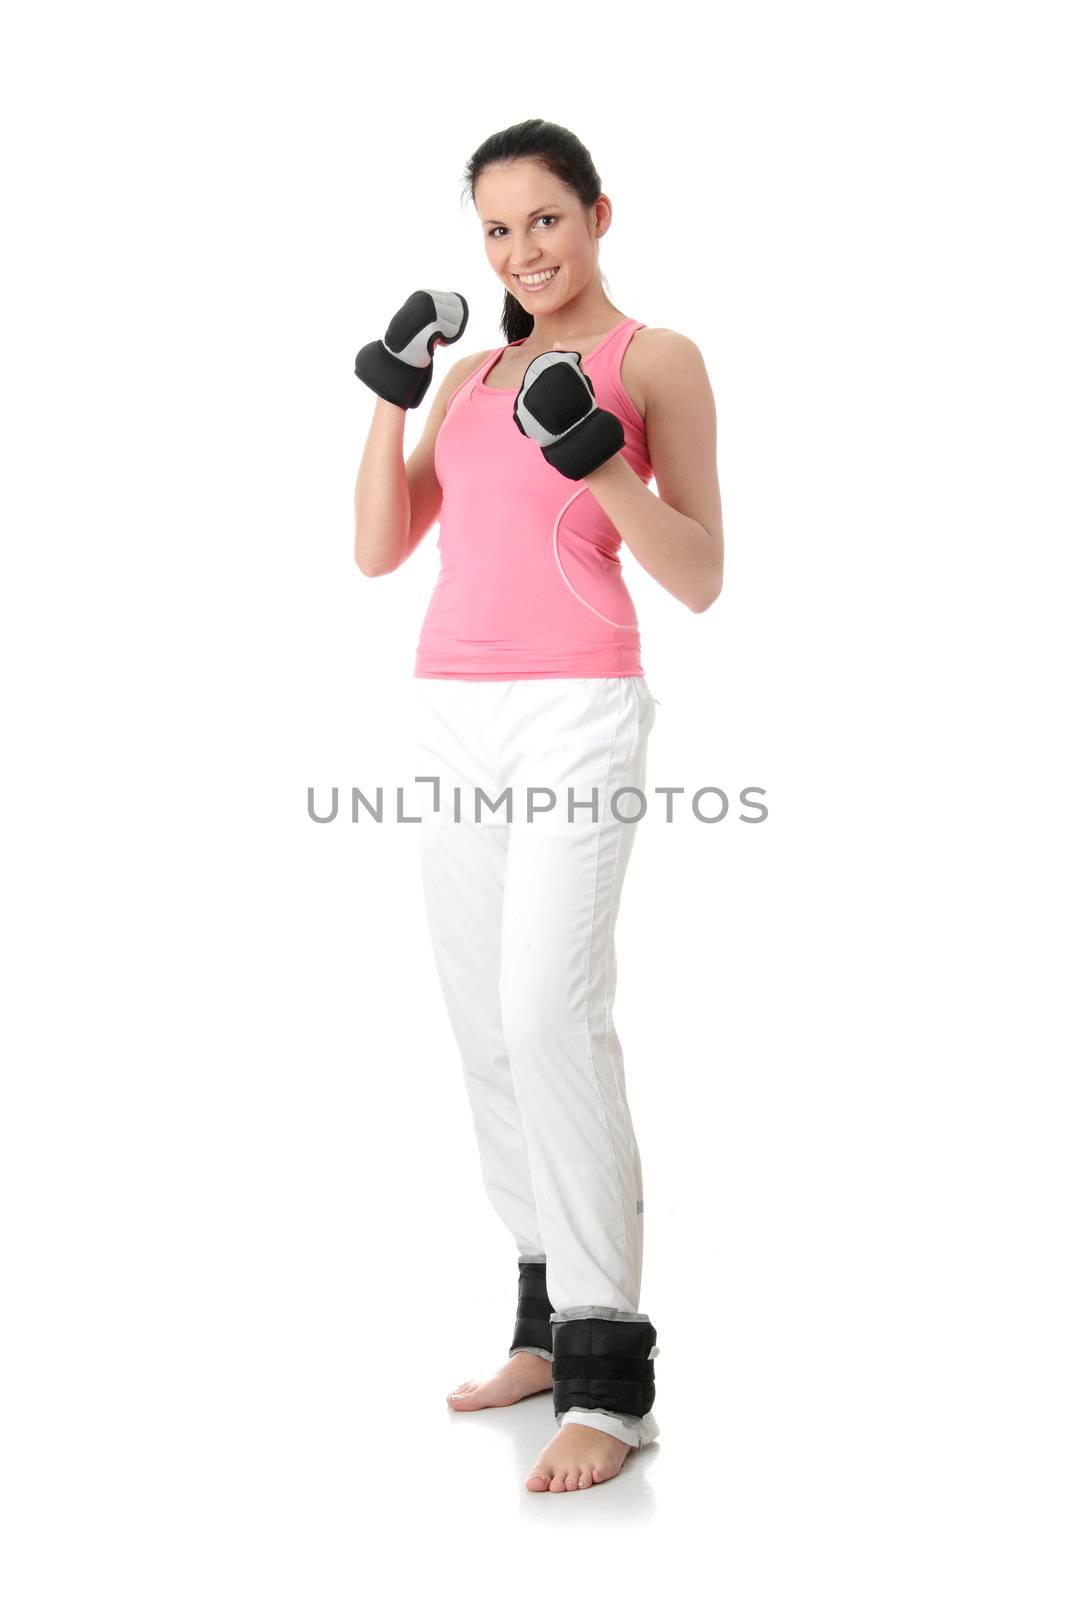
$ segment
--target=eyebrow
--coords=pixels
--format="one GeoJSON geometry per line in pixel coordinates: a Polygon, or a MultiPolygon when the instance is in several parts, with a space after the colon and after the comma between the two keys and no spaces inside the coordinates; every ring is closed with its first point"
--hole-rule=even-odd
{"type": "MultiPolygon", "coordinates": [[[[554,203],[550,203],[536,208],[528,214],[526,221],[549,210],[560,209],[559,205],[554,203]]],[[[485,219],[483,225],[508,225],[497,219],[485,219]]]]}

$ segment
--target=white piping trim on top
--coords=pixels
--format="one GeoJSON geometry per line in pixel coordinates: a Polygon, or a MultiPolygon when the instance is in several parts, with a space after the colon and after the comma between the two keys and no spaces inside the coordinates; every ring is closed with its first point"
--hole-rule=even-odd
{"type": "Polygon", "coordinates": [[[638,628],[638,624],[617,623],[602,614],[578,593],[564,571],[560,557],[558,546],[558,530],[563,514],[580,494],[587,491],[588,485],[584,484],[564,503],[556,517],[553,529],[553,545],[556,564],[565,584],[577,600],[584,605],[601,620],[618,629],[634,631],[638,628]]]}

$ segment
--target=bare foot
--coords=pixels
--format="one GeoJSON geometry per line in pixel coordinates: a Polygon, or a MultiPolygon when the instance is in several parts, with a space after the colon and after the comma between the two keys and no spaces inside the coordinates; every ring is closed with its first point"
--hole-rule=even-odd
{"type": "Polygon", "coordinates": [[[527,1351],[518,1351],[491,1377],[483,1381],[468,1380],[447,1396],[447,1403],[455,1410],[470,1410],[509,1405],[532,1394],[551,1389],[553,1385],[551,1361],[527,1351]]]}
{"type": "Polygon", "coordinates": [[[526,1481],[529,1490],[558,1492],[589,1487],[616,1476],[632,1446],[601,1430],[574,1423],[565,1423],[541,1453],[526,1481]]]}

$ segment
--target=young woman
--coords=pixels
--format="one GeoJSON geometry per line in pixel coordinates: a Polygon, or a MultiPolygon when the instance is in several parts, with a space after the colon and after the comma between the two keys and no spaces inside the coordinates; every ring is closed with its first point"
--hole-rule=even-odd
{"type": "Polygon", "coordinates": [[[616,978],[614,930],[637,818],[643,813],[647,739],[656,715],[641,663],[638,625],[617,554],[622,542],[657,581],[694,613],[706,610],[721,591],[723,549],[713,395],[698,347],[685,336],[626,317],[607,297],[597,255],[613,213],[586,148],[567,130],[536,118],[492,136],[474,153],[466,173],[492,271],[504,284],[503,346],[458,360],[441,383],[417,449],[403,461],[404,414],[428,392],[434,347],[458,340],[468,320],[463,296],[422,290],[408,298],[382,339],[360,351],[356,372],[379,394],[356,486],[356,563],[370,577],[396,570],[439,519],[441,567],[416,650],[419,776],[439,780],[423,792],[422,874],[435,960],[465,1073],[486,1187],[519,1255],[518,1305],[508,1361],[488,1380],[465,1382],[447,1398],[457,1411],[504,1405],[551,1387],[558,1427],[525,1480],[529,1490],[585,1488],[616,1475],[628,1452],[659,1435],[652,1411],[656,1330],[639,1307],[643,1237],[642,1168],[626,1099],[622,1050],[611,1018],[616,978]]]}

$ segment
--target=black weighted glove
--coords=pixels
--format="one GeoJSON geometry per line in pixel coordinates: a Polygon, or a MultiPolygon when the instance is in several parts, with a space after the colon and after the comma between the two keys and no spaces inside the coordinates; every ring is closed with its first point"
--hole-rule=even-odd
{"type": "Polygon", "coordinates": [[[625,441],[622,424],[614,414],[598,407],[589,377],[579,368],[580,354],[574,351],[549,351],[537,356],[527,368],[513,408],[514,420],[522,433],[540,445],[545,459],[564,476],[573,480],[584,478],[621,449],[625,441]]]}
{"type": "Polygon", "coordinates": [[[461,337],[468,319],[468,304],[459,293],[420,290],[411,294],[389,323],[384,338],[364,346],[356,355],[355,374],[380,397],[404,409],[416,408],[424,398],[432,378],[432,361],[435,344],[450,345],[461,337]]]}

